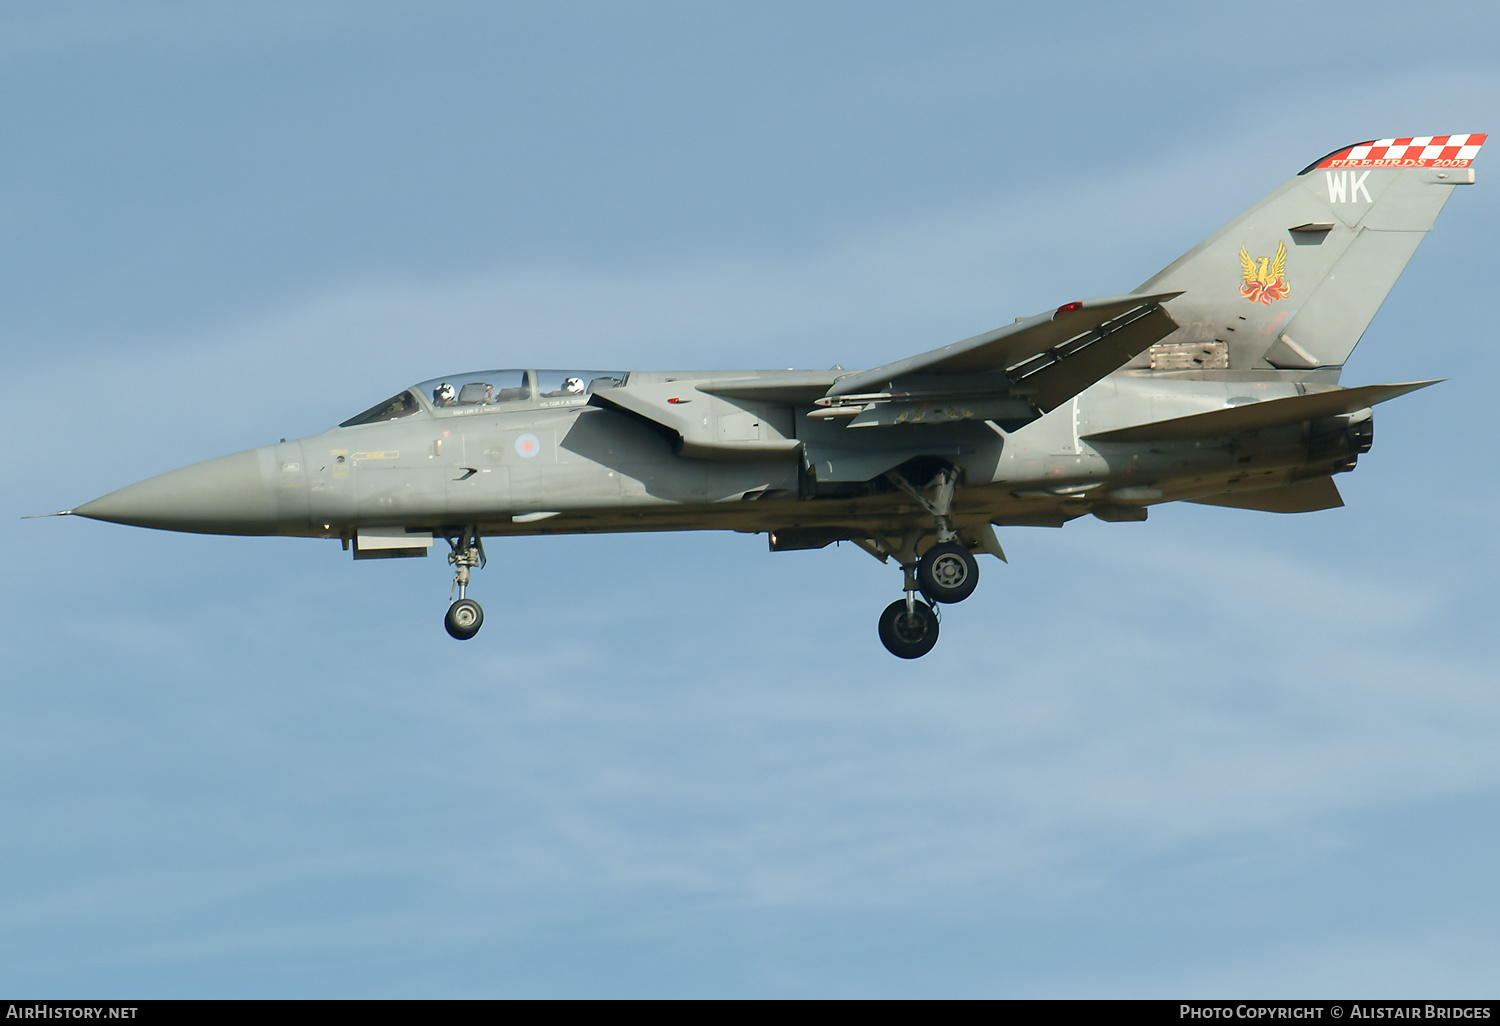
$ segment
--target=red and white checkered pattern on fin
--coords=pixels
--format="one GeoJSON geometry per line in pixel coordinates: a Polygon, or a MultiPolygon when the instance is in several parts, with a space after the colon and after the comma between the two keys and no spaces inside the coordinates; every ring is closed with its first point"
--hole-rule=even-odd
{"type": "Polygon", "coordinates": [[[1377,167],[1468,167],[1488,137],[1486,133],[1442,136],[1390,138],[1358,145],[1332,155],[1318,164],[1318,168],[1377,167]]]}

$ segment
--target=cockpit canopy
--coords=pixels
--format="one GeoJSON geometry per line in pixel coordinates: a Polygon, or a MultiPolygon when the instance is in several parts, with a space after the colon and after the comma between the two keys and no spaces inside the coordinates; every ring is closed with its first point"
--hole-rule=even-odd
{"type": "Polygon", "coordinates": [[[399,419],[424,411],[442,415],[463,415],[504,408],[503,404],[527,404],[541,408],[582,404],[592,392],[623,385],[626,372],[590,370],[537,370],[503,369],[459,374],[425,381],[341,423],[341,428],[399,419]]]}

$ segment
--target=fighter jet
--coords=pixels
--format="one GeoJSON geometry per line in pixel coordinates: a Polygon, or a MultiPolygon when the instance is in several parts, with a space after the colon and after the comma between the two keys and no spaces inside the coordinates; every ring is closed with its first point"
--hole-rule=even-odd
{"type": "Polygon", "coordinates": [[[320,434],[213,459],[148,479],[64,512],[127,525],[186,532],[338,539],[356,560],[425,556],[440,538],[455,574],[445,626],[456,640],[475,637],[484,612],[467,593],[485,559],[484,540],[519,535],[716,529],[767,535],[771,552],[820,548],[842,540],[901,570],[903,595],[879,614],[878,636],[893,656],[917,659],[938,641],[940,607],[967,599],[977,586],[982,553],[1005,560],[996,526],[1059,526],[1087,514],[1108,522],[1143,521],[1160,502],[1182,501],[1287,514],[1342,506],[1336,482],[1373,444],[1372,406],[1435,382],[1341,386],[1342,367],[1455,187],[1475,182],[1472,165],[1485,134],[1380,139],[1343,147],[1312,163],[1235,220],[1129,294],[1067,302],[983,334],[870,369],[735,371],[488,370],[442,376],[407,388],[320,434]]]}

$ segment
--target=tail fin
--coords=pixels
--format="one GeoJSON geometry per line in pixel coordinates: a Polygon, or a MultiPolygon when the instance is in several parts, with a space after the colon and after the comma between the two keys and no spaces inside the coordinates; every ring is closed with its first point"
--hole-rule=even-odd
{"type": "Polygon", "coordinates": [[[1255,206],[1141,286],[1138,292],[1184,291],[1171,307],[1180,329],[1153,348],[1149,359],[1156,370],[1201,367],[1304,369],[1342,367],[1456,185],[1474,183],[1472,161],[1487,137],[1481,134],[1377,140],[1346,147],[1316,161],[1255,206]]]}

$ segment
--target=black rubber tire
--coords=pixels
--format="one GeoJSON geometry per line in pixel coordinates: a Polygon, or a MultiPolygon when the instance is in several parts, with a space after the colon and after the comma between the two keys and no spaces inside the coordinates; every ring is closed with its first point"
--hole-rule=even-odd
{"type": "Polygon", "coordinates": [[[917,577],[920,590],[931,601],[951,604],[962,601],[972,595],[979,581],[979,568],[977,560],[964,546],[951,542],[934,545],[918,561],[917,577]]]}
{"type": "Polygon", "coordinates": [[[447,631],[453,638],[460,640],[468,640],[477,634],[483,622],[483,611],[479,604],[473,600],[465,598],[453,603],[445,618],[444,624],[447,631]]]}
{"type": "Polygon", "coordinates": [[[884,610],[879,619],[879,634],[882,644],[895,656],[905,659],[919,658],[932,650],[938,639],[939,625],[936,613],[927,603],[919,601],[914,603],[912,615],[908,616],[905,598],[895,601],[884,610]]]}

